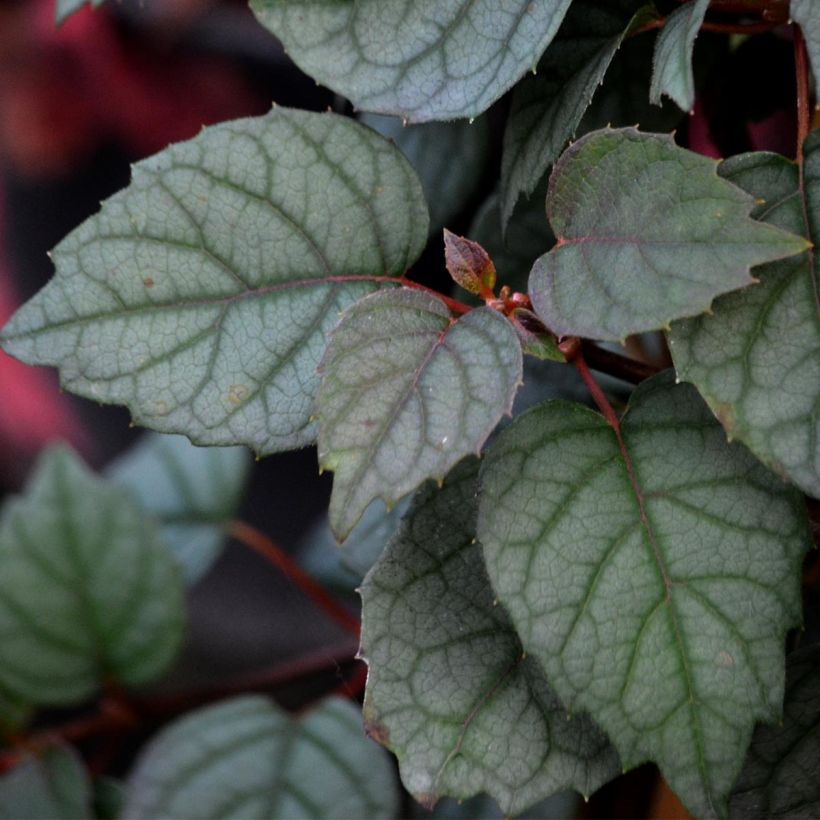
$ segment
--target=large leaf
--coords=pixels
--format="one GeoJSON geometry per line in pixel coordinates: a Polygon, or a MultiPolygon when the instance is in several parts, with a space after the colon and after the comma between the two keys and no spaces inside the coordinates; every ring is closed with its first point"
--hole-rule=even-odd
{"type": "Polygon", "coordinates": [[[789,656],[786,671],[786,687],[783,724],[777,726],[760,726],[755,733],[744,768],[733,792],[730,805],[731,815],[739,820],[768,820],[772,818],[809,819],[820,816],[820,731],[820,646],[811,646],[789,656]]]}
{"type": "MultiPolygon", "coordinates": [[[[820,307],[817,296],[817,252],[810,251],[794,259],[771,264],[756,270],[760,285],[716,299],[712,315],[674,324],[668,339],[679,377],[695,384],[731,436],[739,439],[775,471],[791,479],[809,494],[820,497],[820,438],[818,431],[820,408],[820,307]]],[[[814,134],[805,145],[805,184],[801,189],[799,169],[792,162],[774,154],[750,154],[729,159],[720,166],[720,173],[761,201],[752,215],[775,225],[820,241],[820,134],[814,134]]]]}
{"type": "Polygon", "coordinates": [[[430,235],[440,235],[441,229],[453,221],[481,184],[488,151],[489,131],[487,119],[483,116],[473,121],[463,120],[412,125],[404,125],[399,118],[367,114],[360,120],[394,142],[413,166],[419,176],[430,211],[430,235]]]}
{"type": "Polygon", "coordinates": [[[807,241],[748,217],[755,202],[751,196],[717,175],[717,161],[677,147],[670,135],[642,134],[633,128],[593,132],[572,145],[556,163],[547,193],[547,213],[559,244],[535,263],[530,278],[530,294],[536,311],[554,333],[618,341],[633,333],[661,328],[674,319],[696,315],[708,309],[715,296],[750,284],[749,267],[805,251],[807,241]]]}
{"type": "Polygon", "coordinates": [[[350,0],[330,3],[325,0],[251,0],[251,6],[261,22],[275,33],[299,67],[321,83],[348,97],[358,109],[402,116],[411,121],[442,120],[478,116],[515,83],[529,69],[533,67],[552,38],[570,4],[570,0],[350,0]]]}
{"type": "Polygon", "coordinates": [[[692,58],[695,40],[711,0],[692,0],[684,5],[676,9],[667,17],[666,22],[656,42],[650,91],[650,100],[659,106],[663,95],[670,97],[683,111],[690,111],[694,104],[695,91],[692,58]]]}
{"type": "Polygon", "coordinates": [[[5,820],[56,820],[87,820],[91,815],[91,784],[82,761],[74,750],[67,746],[56,745],[47,747],[38,757],[27,758],[6,774],[0,777],[0,819],[5,820]]]}
{"type": "Polygon", "coordinates": [[[820,5],[814,0],[790,0],[790,16],[799,25],[804,36],[812,67],[816,87],[820,89],[820,5]]]}
{"type": "Polygon", "coordinates": [[[693,814],[705,817],[726,815],[726,800],[741,766],[756,720],[776,721],[783,697],[784,635],[800,618],[800,567],[809,542],[803,500],[740,446],[727,444],[723,431],[690,385],[675,385],[668,372],[639,386],[622,423],[623,448],[611,427],[594,411],[561,401],[543,404],[522,415],[500,435],[485,457],[478,530],[493,585],[516,626],[525,649],[540,661],[559,697],[573,709],[588,711],[613,741],[627,767],[652,759],[693,814]]]}
{"type": "Polygon", "coordinates": [[[106,474],[113,482],[130,490],[144,512],[159,524],[162,538],[170,548],[188,583],[192,584],[201,578],[217,558],[223,546],[226,526],[235,516],[241,501],[251,462],[249,453],[243,448],[202,448],[193,446],[184,437],[149,434],[107,468],[106,474]]]}
{"type": "Polygon", "coordinates": [[[0,684],[33,704],[68,704],[85,699],[106,679],[130,685],[145,684],[162,674],[176,655],[182,637],[184,618],[182,583],[176,565],[151,524],[145,520],[127,492],[111,486],[92,475],[70,451],[56,447],[43,456],[24,496],[6,505],[0,522],[0,684]]]}
{"type": "Polygon", "coordinates": [[[308,818],[388,818],[397,816],[398,796],[391,765],[382,751],[364,737],[359,709],[348,701],[332,698],[299,719],[293,719],[265,698],[247,695],[193,712],[167,727],[147,745],[129,779],[122,820],[160,818],[164,820],[219,819],[266,820],[308,818]]]}
{"type": "Polygon", "coordinates": [[[373,498],[381,498],[390,506],[428,478],[441,479],[459,460],[471,453],[477,453],[504,413],[510,412],[522,371],[522,351],[511,324],[492,308],[479,308],[454,321],[444,303],[431,294],[404,288],[372,294],[347,310],[334,333],[322,366],[323,377],[318,399],[320,465],[335,472],[330,508],[330,525],[340,541],[348,534],[373,498]]]}
{"type": "Polygon", "coordinates": [[[59,25],[86,5],[96,8],[102,5],[105,0],[56,0],[55,13],[55,22],[59,25]]]}
{"type": "Polygon", "coordinates": [[[367,730],[397,754],[404,784],[417,800],[429,805],[445,794],[463,798],[485,790],[496,799],[506,814],[516,814],[541,799],[569,786],[588,795],[619,771],[617,755],[598,729],[585,717],[571,717],[550,688],[537,662],[526,656],[504,609],[496,605],[475,536],[478,461],[472,458],[458,466],[447,478],[441,491],[429,486],[420,492],[384,555],[369,573],[361,589],[363,604],[362,654],[370,666],[364,710],[367,730]]]}
{"type": "Polygon", "coordinates": [[[402,274],[425,246],[428,219],[418,179],[400,152],[376,134],[345,117],[277,108],[261,118],[234,121],[206,129],[195,139],[174,146],[134,167],[132,186],[110,199],[99,213],[68,236],[53,252],[57,273],[53,281],[18,312],[0,336],[6,351],[29,363],[58,365],[66,388],[100,401],[128,404],[137,422],[163,432],[181,432],[202,445],[246,444],[261,454],[307,445],[315,438],[310,419],[319,378],[314,374],[341,308],[377,287],[373,280],[402,274]]]}
{"type": "Polygon", "coordinates": [[[613,58],[630,29],[649,19],[652,13],[651,6],[636,11],[642,0],[578,0],[572,7],[556,37],[545,53],[534,76],[528,77],[516,86],[505,131],[502,164],[502,219],[507,225],[520,194],[531,195],[549,166],[554,162],[569,139],[573,137],[596,90],[600,85],[613,58]]]}

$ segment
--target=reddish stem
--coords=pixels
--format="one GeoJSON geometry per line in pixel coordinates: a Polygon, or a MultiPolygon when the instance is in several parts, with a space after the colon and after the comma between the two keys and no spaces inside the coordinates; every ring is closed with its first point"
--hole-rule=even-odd
{"type": "Polygon", "coordinates": [[[228,533],[232,538],[255,551],[276,567],[298,588],[312,601],[340,626],[350,633],[358,637],[360,629],[360,621],[344,607],[328,594],[326,590],[306,573],[270,538],[252,526],[242,521],[233,521],[228,528],[228,533]]]}
{"type": "Polygon", "coordinates": [[[802,32],[799,26],[794,25],[794,40],[797,95],[797,146],[796,155],[798,163],[802,170],[803,156],[803,143],[809,132],[810,126],[810,107],[808,61],[805,40],[802,32]]]}
{"type": "Polygon", "coordinates": [[[579,347],[570,361],[578,372],[600,411],[609,425],[613,428],[620,443],[621,440],[621,432],[619,419],[602,389],[593,376],[579,347]]]}
{"type": "Polygon", "coordinates": [[[465,314],[471,311],[471,307],[452,298],[445,295],[434,289],[413,281],[403,276],[398,281],[404,286],[414,289],[424,291],[432,294],[445,303],[452,312],[459,315],[465,314]]]}

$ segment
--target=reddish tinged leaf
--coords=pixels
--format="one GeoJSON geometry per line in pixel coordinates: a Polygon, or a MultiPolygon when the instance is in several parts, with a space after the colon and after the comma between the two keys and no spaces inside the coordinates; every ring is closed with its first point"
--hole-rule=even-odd
{"type": "Polygon", "coordinates": [[[446,267],[453,280],[461,287],[471,293],[484,297],[491,297],[496,283],[496,268],[486,251],[479,243],[454,234],[445,228],[444,232],[445,256],[446,267]]]}

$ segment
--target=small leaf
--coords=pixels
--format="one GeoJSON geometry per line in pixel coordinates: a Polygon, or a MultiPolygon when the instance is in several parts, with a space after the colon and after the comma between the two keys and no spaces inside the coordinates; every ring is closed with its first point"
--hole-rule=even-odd
{"type": "Polygon", "coordinates": [[[807,248],[806,240],[749,218],[754,198],[717,175],[717,162],[676,146],[670,136],[641,133],[629,128],[589,133],[564,152],[553,171],[547,195],[547,212],[558,241],[557,247],[536,261],[530,277],[530,294],[536,312],[555,334],[620,341],[630,334],[664,327],[672,320],[707,311],[715,296],[752,283],[749,267],[799,253],[807,248]]]}
{"type": "Polygon", "coordinates": [[[815,88],[820,88],[820,5],[814,0],[791,0],[789,12],[792,20],[800,26],[804,38],[811,63],[815,82],[815,88]]]}
{"type": "Polygon", "coordinates": [[[539,359],[561,362],[565,362],[565,357],[559,348],[555,338],[551,332],[546,329],[540,319],[530,310],[523,308],[516,308],[511,314],[510,319],[518,335],[522,350],[525,354],[533,356],[539,359]]]}
{"type": "Polygon", "coordinates": [[[456,235],[446,229],[444,230],[445,260],[447,269],[452,279],[465,290],[476,295],[492,295],[496,280],[496,272],[494,264],[484,248],[477,242],[456,235]]]}
{"type": "MultiPolygon", "coordinates": [[[[810,494],[820,498],[820,439],[816,434],[820,397],[820,309],[817,302],[817,251],[810,251],[796,258],[770,264],[755,270],[761,284],[720,298],[713,304],[713,314],[674,324],[669,334],[670,349],[680,378],[694,383],[731,437],[742,440],[763,462],[810,494]]],[[[756,153],[734,157],[721,164],[719,172],[760,201],[753,215],[768,223],[816,239],[820,238],[820,134],[812,134],[804,146],[805,186],[801,186],[798,165],[776,154],[756,153]],[[807,229],[803,208],[812,221],[807,229]]]]}
{"type": "Polygon", "coordinates": [[[669,14],[656,42],[650,91],[650,101],[659,106],[663,95],[669,96],[683,111],[692,111],[695,96],[694,79],[692,67],[692,57],[695,40],[709,6],[710,0],[692,0],[669,14]]]}
{"type": "Polygon", "coordinates": [[[62,745],[51,745],[37,757],[28,757],[0,779],[0,817],[4,820],[56,820],[87,820],[91,815],[91,784],[82,761],[72,748],[62,745]]]}
{"type": "Polygon", "coordinates": [[[416,497],[398,532],[363,584],[362,654],[370,666],[364,710],[368,732],[398,755],[403,783],[419,802],[430,805],[443,795],[465,798],[486,790],[507,814],[517,814],[539,800],[569,786],[588,795],[619,771],[617,755],[604,737],[585,716],[571,718],[547,684],[537,662],[523,656],[519,640],[503,608],[496,605],[475,536],[478,461],[471,459],[462,463],[448,476],[441,491],[427,485],[416,497]]]}
{"type": "Polygon", "coordinates": [[[86,5],[96,8],[101,6],[105,0],[56,0],[55,15],[55,22],[58,26],[86,5]]]}
{"type": "Polygon", "coordinates": [[[739,820],[768,820],[772,818],[809,819],[820,816],[820,732],[820,646],[815,645],[791,654],[787,662],[783,722],[777,726],[760,726],[755,733],[744,767],[733,792],[730,805],[730,815],[739,820]]]}
{"type": "Polygon", "coordinates": [[[177,432],[206,445],[245,444],[261,455],[307,445],[316,438],[311,418],[318,381],[316,369],[341,310],[391,276],[401,276],[426,245],[427,211],[416,175],[397,149],[368,129],[345,117],[276,108],[264,117],[232,121],[211,128],[134,166],[132,184],[59,244],[53,254],[58,273],[51,282],[13,317],[0,336],[4,350],[30,364],[57,365],[65,388],[99,401],[128,404],[136,421],[161,432],[177,432]]]}
{"type": "Polygon", "coordinates": [[[251,0],[251,6],[261,23],[275,34],[297,65],[314,79],[350,99],[358,109],[400,116],[415,122],[473,117],[482,113],[535,64],[557,30],[571,0],[423,0],[363,0],[329,3],[324,0],[251,0]]]}
{"type": "Polygon", "coordinates": [[[359,120],[394,142],[407,158],[418,174],[430,212],[430,235],[435,236],[463,210],[480,186],[487,161],[490,135],[487,118],[483,116],[474,121],[462,120],[405,125],[400,118],[365,114],[359,120]]]}
{"type": "Polygon", "coordinates": [[[506,225],[521,194],[530,195],[550,165],[554,162],[569,139],[574,136],[583,116],[624,38],[632,30],[656,15],[652,6],[639,7],[642,0],[578,0],[571,8],[555,39],[547,49],[534,76],[527,77],[516,86],[505,131],[502,164],[502,221],[506,225]]]}
{"type": "Polygon", "coordinates": [[[193,584],[205,574],[220,554],[225,539],[225,526],[236,516],[251,464],[250,454],[243,448],[202,448],[193,446],[184,437],[154,434],[147,434],[132,448],[107,467],[106,475],[114,483],[130,490],[143,512],[159,524],[161,537],[170,548],[188,584],[193,584]]]}
{"type": "Polygon", "coordinates": [[[164,729],[145,747],[128,781],[126,802],[120,819],[206,820],[232,817],[264,820],[310,818],[389,818],[398,815],[398,796],[391,765],[381,750],[364,737],[359,709],[348,701],[332,698],[297,720],[292,718],[262,696],[244,696],[192,712],[164,729]]]}
{"type": "Polygon", "coordinates": [[[146,683],[160,676],[175,658],[183,634],[184,606],[181,580],[171,555],[149,522],[145,521],[127,493],[93,476],[69,450],[53,448],[39,462],[24,496],[6,505],[0,523],[0,684],[26,701],[46,705],[72,704],[87,698],[108,678],[130,687],[146,683]]]}
{"type": "Polygon", "coordinates": [[[406,288],[375,293],[349,308],[334,333],[322,366],[324,373],[318,399],[320,465],[335,472],[330,508],[331,527],[339,540],[345,538],[370,502],[378,497],[390,505],[429,478],[441,478],[463,457],[479,450],[504,413],[510,412],[522,370],[522,352],[511,323],[492,308],[477,308],[454,322],[445,304],[432,294],[406,288]]]}
{"type": "Polygon", "coordinates": [[[627,769],[652,759],[692,813],[699,817],[721,817],[757,720],[777,721],[782,703],[784,634],[801,619],[801,562],[810,543],[803,499],[763,467],[744,448],[731,444],[692,387],[674,384],[668,373],[646,381],[636,390],[622,422],[623,447],[599,413],[561,401],[545,403],[525,413],[501,433],[484,458],[478,528],[490,578],[517,629],[525,650],[539,660],[559,697],[574,710],[587,711],[613,741],[627,769]]]}

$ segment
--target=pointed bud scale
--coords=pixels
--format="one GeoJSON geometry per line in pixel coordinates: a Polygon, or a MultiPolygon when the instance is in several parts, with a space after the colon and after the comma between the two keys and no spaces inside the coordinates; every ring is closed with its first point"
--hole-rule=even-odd
{"type": "Polygon", "coordinates": [[[492,298],[496,280],[496,272],[494,264],[487,253],[481,245],[471,240],[456,235],[444,228],[445,260],[447,269],[453,280],[465,290],[485,298],[492,298]]]}

